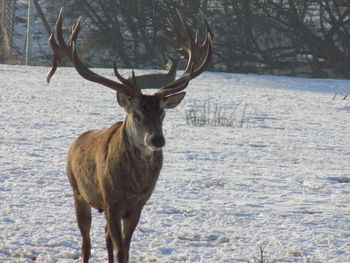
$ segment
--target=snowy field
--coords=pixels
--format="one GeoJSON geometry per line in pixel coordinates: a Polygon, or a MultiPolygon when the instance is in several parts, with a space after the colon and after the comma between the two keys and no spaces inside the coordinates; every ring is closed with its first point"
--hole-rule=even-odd
{"type": "MultiPolygon", "coordinates": [[[[164,126],[167,143],[164,150],[164,165],[156,189],[144,210],[131,245],[131,262],[207,262],[257,262],[262,246],[266,262],[350,263],[350,98],[343,100],[339,94],[333,101],[334,93],[350,93],[350,80],[309,79],[236,74],[224,74],[207,72],[191,82],[185,99],[178,108],[168,111],[164,126]],[[214,105],[219,104],[225,109],[236,114],[237,123],[236,127],[188,126],[184,113],[209,101],[214,105]]],[[[76,224],[71,189],[65,175],[66,152],[71,142],[82,132],[107,126],[124,117],[123,110],[117,106],[114,92],[104,87],[84,81],[72,68],[60,68],[48,86],[45,81],[48,68],[0,65],[0,262],[79,262],[81,237],[76,224]]],[[[91,262],[106,262],[107,258],[104,241],[104,217],[94,210],[91,236],[93,245],[91,262]]],[[[112,69],[101,69],[97,72],[112,78],[112,69]]],[[[123,74],[131,72],[122,69],[123,74]]]]}

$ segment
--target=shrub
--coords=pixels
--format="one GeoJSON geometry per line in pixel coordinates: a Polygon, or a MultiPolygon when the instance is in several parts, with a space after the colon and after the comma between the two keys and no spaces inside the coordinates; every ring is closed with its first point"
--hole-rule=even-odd
{"type": "Polygon", "coordinates": [[[220,103],[213,103],[208,99],[199,105],[195,102],[185,113],[186,117],[186,121],[188,125],[198,126],[202,126],[207,125],[214,126],[237,127],[242,128],[245,122],[246,105],[244,105],[243,109],[240,114],[238,111],[239,105],[235,106],[235,108],[227,109],[223,108],[220,103]]]}

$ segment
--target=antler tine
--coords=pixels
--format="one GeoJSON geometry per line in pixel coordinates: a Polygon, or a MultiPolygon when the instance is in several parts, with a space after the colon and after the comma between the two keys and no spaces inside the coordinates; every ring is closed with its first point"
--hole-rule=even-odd
{"type": "Polygon", "coordinates": [[[63,7],[62,7],[59,12],[59,14],[56,23],[56,35],[58,43],[60,47],[67,57],[71,60],[72,60],[72,57],[71,46],[67,46],[63,37],[62,29],[63,19],[63,7]]]}
{"type": "Polygon", "coordinates": [[[211,61],[213,45],[212,42],[211,34],[208,32],[206,40],[207,52],[205,58],[200,66],[195,70],[194,71],[191,77],[191,79],[192,79],[198,76],[206,69],[210,62],[211,61]]]}
{"type": "Polygon", "coordinates": [[[64,55],[61,51],[60,53],[60,48],[55,39],[54,34],[55,33],[51,33],[49,40],[50,45],[54,53],[53,56],[52,67],[48,73],[47,75],[47,79],[46,79],[49,84],[50,80],[54,74],[60,61],[64,55]]]}
{"type": "Polygon", "coordinates": [[[188,43],[186,40],[174,25],[168,17],[167,19],[168,25],[169,25],[174,35],[173,37],[169,37],[169,36],[163,33],[161,35],[172,45],[173,45],[176,49],[178,45],[179,46],[181,47],[176,50],[181,54],[181,57],[187,60],[188,59],[188,55],[184,47],[186,47],[187,43],[188,43]]]}
{"type": "Polygon", "coordinates": [[[71,45],[72,42],[76,42],[79,34],[82,27],[82,19],[80,16],[78,20],[74,25],[73,23],[72,30],[72,34],[70,40],[68,41],[68,45],[71,45]]]}
{"type": "Polygon", "coordinates": [[[171,28],[171,29],[175,35],[174,38],[174,40],[179,39],[176,41],[180,41],[185,43],[185,39],[183,38],[181,34],[174,25],[168,17],[167,20],[168,23],[171,28]]]}
{"type": "Polygon", "coordinates": [[[135,73],[133,69],[132,72],[132,83],[134,87],[137,87],[137,83],[135,73]]]}
{"type": "Polygon", "coordinates": [[[208,31],[211,37],[212,40],[214,36],[214,35],[209,26],[209,24],[203,11],[201,10],[200,9],[201,16],[202,14],[202,19],[204,23],[206,32],[207,35],[208,31]]]}
{"type": "Polygon", "coordinates": [[[162,36],[168,40],[171,44],[176,45],[172,43],[175,42],[178,44],[182,45],[186,44],[186,40],[185,40],[177,29],[174,25],[169,18],[166,18],[167,21],[172,31],[175,35],[174,37],[170,37],[163,33],[162,32],[162,36]]]}
{"type": "Polygon", "coordinates": [[[49,42],[52,49],[54,53],[53,56],[52,68],[50,70],[47,76],[47,82],[49,83],[52,77],[56,71],[59,63],[64,56],[68,56],[71,61],[71,52],[66,52],[67,47],[63,39],[62,34],[62,23],[63,7],[61,7],[56,23],[56,35],[58,39],[59,43],[59,45],[56,41],[54,32],[52,32],[49,38],[49,42]]]}
{"type": "Polygon", "coordinates": [[[85,65],[80,59],[77,54],[76,47],[77,38],[82,26],[81,17],[72,27],[72,32],[71,37],[67,45],[63,37],[62,29],[63,19],[63,6],[60,10],[56,24],[56,34],[58,45],[55,39],[54,33],[49,37],[50,45],[54,52],[53,65],[47,76],[48,83],[55,72],[58,64],[62,57],[66,56],[72,63],[79,74],[84,78],[90,81],[101,84],[112,89],[123,93],[127,95],[132,97],[141,95],[135,88],[129,88],[133,85],[127,84],[122,84],[111,80],[101,76],[92,71],[88,68],[85,65]]]}
{"type": "Polygon", "coordinates": [[[132,70],[132,82],[122,76],[119,72],[116,65],[116,63],[114,60],[114,71],[115,75],[118,79],[120,81],[125,85],[129,87],[130,89],[134,90],[135,94],[139,94],[138,95],[142,94],[141,89],[137,86],[135,72],[134,74],[134,70],[132,70]]]}
{"type": "Polygon", "coordinates": [[[188,24],[183,17],[181,13],[178,9],[176,9],[178,17],[179,17],[181,23],[188,38],[189,43],[193,43],[191,44],[195,45],[195,40],[193,36],[193,34],[188,24]]]}
{"type": "Polygon", "coordinates": [[[118,79],[120,81],[124,84],[127,85],[129,83],[127,79],[122,76],[119,72],[116,65],[116,61],[114,61],[114,71],[115,75],[118,79]]]}

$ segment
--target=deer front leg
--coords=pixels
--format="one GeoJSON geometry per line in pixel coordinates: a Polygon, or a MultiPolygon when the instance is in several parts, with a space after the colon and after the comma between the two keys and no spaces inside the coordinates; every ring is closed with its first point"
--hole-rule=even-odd
{"type": "MultiPolygon", "coordinates": [[[[119,210],[117,206],[109,206],[106,210],[105,214],[107,223],[106,228],[106,240],[108,252],[109,260],[110,263],[111,252],[110,251],[111,244],[112,242],[113,246],[117,251],[117,259],[118,263],[127,263],[127,259],[124,247],[122,235],[121,220],[121,213],[120,208],[119,210]]],[[[113,261],[113,257],[112,255],[112,259],[113,261]]]]}
{"type": "Polygon", "coordinates": [[[130,245],[133,233],[139,221],[143,205],[142,206],[137,208],[127,216],[128,217],[123,218],[123,233],[124,247],[127,259],[126,263],[129,259],[129,253],[130,245]]]}
{"type": "Polygon", "coordinates": [[[106,224],[105,229],[105,234],[106,246],[108,254],[108,261],[109,263],[113,263],[114,262],[113,247],[113,243],[108,231],[108,227],[106,224]]]}

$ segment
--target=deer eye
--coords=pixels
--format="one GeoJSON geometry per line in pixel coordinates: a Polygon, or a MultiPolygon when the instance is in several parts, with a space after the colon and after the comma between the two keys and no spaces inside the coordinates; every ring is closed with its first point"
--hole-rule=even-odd
{"type": "Polygon", "coordinates": [[[141,120],[141,118],[139,114],[134,113],[133,116],[133,120],[137,122],[140,122],[141,120]]]}

